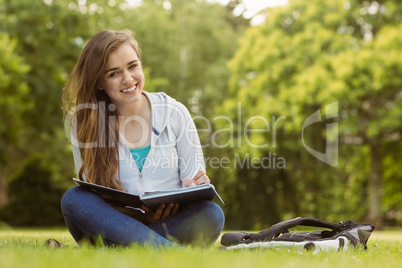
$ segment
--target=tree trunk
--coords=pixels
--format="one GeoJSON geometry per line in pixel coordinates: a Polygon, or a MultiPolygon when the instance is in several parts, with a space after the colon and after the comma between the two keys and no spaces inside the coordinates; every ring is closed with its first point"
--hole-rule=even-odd
{"type": "Polygon", "coordinates": [[[382,179],[381,164],[380,143],[378,140],[370,144],[371,168],[369,179],[368,187],[369,193],[369,217],[370,223],[374,224],[377,230],[383,228],[383,222],[381,210],[382,188],[382,179]]]}
{"type": "Polygon", "coordinates": [[[3,177],[1,173],[0,174],[0,207],[4,205],[6,202],[7,204],[7,194],[3,180],[3,177]]]}

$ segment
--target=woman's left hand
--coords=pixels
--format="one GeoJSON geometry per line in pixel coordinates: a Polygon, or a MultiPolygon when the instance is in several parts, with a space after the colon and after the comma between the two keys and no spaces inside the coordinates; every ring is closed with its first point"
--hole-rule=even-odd
{"type": "Polygon", "coordinates": [[[147,206],[143,205],[141,207],[145,212],[145,218],[144,220],[146,224],[150,224],[163,220],[168,217],[176,214],[179,208],[178,204],[171,203],[169,204],[162,204],[158,207],[156,211],[154,211],[150,210],[147,206]]]}
{"type": "Polygon", "coordinates": [[[210,183],[210,179],[209,178],[203,170],[199,170],[193,178],[184,178],[182,182],[182,188],[195,186],[197,185],[208,184],[210,183]]]}

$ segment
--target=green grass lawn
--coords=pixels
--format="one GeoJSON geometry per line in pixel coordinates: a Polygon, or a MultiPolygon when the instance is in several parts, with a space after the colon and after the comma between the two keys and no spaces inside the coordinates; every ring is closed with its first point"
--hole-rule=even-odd
{"type": "Polygon", "coordinates": [[[217,267],[243,268],[248,267],[360,267],[399,267],[402,262],[402,230],[374,231],[368,243],[368,250],[349,250],[345,252],[322,252],[314,255],[310,252],[297,253],[296,251],[278,250],[228,251],[219,250],[219,244],[207,249],[199,248],[171,249],[154,249],[138,247],[120,248],[102,248],[88,247],[78,248],[67,230],[63,229],[43,230],[24,230],[0,229],[0,267],[41,267],[72,267],[76,268],[83,267],[166,267],[206,267],[210,268],[217,267]],[[46,238],[54,238],[70,246],[66,248],[52,249],[43,247],[46,238]]]}

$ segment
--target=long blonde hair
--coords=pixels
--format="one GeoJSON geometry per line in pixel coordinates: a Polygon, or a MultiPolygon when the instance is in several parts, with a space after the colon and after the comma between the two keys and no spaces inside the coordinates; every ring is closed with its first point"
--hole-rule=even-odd
{"type": "Polygon", "coordinates": [[[140,59],[141,53],[138,44],[129,30],[118,31],[108,30],[104,30],[95,35],[88,43],[82,51],[65,87],[63,91],[63,108],[65,117],[76,105],[89,105],[96,108],[79,109],[75,115],[77,122],[76,137],[78,142],[82,144],[93,144],[90,146],[80,146],[80,153],[83,165],[78,172],[79,179],[83,180],[84,173],[87,181],[120,190],[124,190],[119,181],[115,179],[117,174],[119,179],[119,127],[117,117],[117,110],[108,108],[112,102],[104,90],[98,90],[99,79],[107,63],[110,54],[123,44],[126,43],[130,44],[140,59]]]}

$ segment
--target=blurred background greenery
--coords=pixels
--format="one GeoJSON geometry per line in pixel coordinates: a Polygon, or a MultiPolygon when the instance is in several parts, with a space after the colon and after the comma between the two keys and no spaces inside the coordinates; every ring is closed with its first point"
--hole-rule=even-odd
{"type": "Polygon", "coordinates": [[[263,10],[257,16],[266,18],[262,24],[251,26],[251,18],[244,18],[241,0],[229,1],[225,5],[205,0],[147,0],[141,1],[105,0],[0,0],[0,222],[15,226],[46,226],[63,224],[59,204],[63,192],[73,185],[71,178],[75,176],[71,148],[64,132],[61,98],[62,89],[83,47],[92,35],[103,29],[131,29],[142,47],[147,91],[163,91],[180,101],[189,108],[200,131],[209,176],[225,201],[226,229],[260,229],[293,216],[313,217],[336,222],[349,219],[374,223],[378,227],[402,224],[402,131],[402,6],[399,0],[290,0],[287,5],[263,10]],[[327,135],[339,138],[338,165],[332,166],[317,159],[305,149],[304,143],[322,153],[326,150],[327,135]],[[323,120],[302,133],[303,122],[317,110],[322,110],[323,120]],[[325,120],[325,105],[338,101],[338,117],[325,120]],[[327,133],[327,124],[337,124],[339,133],[327,133]],[[243,134],[246,126],[262,131],[243,134]]]}

